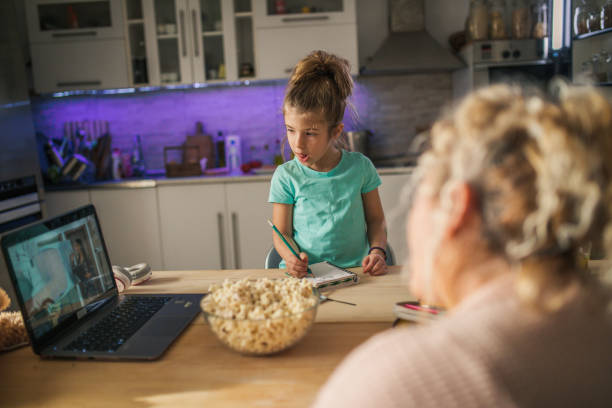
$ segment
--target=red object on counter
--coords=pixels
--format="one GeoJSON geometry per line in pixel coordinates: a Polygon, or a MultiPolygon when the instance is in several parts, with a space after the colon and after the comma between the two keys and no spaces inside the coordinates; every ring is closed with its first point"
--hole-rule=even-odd
{"type": "Polygon", "coordinates": [[[241,169],[244,173],[248,173],[253,169],[262,167],[262,162],[259,160],[255,160],[248,162],[241,165],[241,169]]]}

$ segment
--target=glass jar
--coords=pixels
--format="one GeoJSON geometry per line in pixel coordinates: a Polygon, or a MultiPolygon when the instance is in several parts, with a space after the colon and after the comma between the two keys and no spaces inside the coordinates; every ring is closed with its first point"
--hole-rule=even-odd
{"type": "Polygon", "coordinates": [[[530,7],[528,0],[515,0],[512,10],[512,37],[515,39],[523,39],[530,38],[532,30],[530,7]]]}
{"type": "Polygon", "coordinates": [[[603,29],[612,28],[612,0],[606,0],[604,4],[601,6],[600,17],[600,25],[601,29],[603,29]]]}
{"type": "Polygon", "coordinates": [[[590,33],[598,31],[601,29],[600,16],[601,12],[601,8],[594,4],[587,4],[587,29],[590,33]]]}
{"type": "Polygon", "coordinates": [[[574,10],[573,21],[574,35],[579,35],[583,34],[588,33],[587,21],[588,19],[588,8],[585,1],[581,0],[575,8],[574,10]]]}
{"type": "Polygon", "coordinates": [[[492,0],[490,8],[489,21],[489,35],[490,39],[495,40],[506,39],[508,36],[506,25],[505,0],[492,0]]]}
{"type": "Polygon", "coordinates": [[[540,0],[535,4],[534,11],[534,15],[535,23],[534,23],[532,36],[537,39],[542,39],[548,36],[548,26],[549,28],[548,19],[548,2],[545,0],[540,0]]]}
{"type": "Polygon", "coordinates": [[[487,3],[483,0],[471,0],[467,23],[467,33],[470,41],[479,41],[488,39],[488,31],[489,13],[487,3]]]}

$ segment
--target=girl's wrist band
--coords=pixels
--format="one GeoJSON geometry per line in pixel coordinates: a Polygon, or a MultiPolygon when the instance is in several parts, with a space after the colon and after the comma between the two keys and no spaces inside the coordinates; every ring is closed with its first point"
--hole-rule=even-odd
{"type": "Polygon", "coordinates": [[[385,249],[381,247],[373,246],[372,248],[371,246],[368,252],[368,255],[372,253],[372,251],[376,249],[382,251],[382,252],[384,256],[385,262],[387,258],[386,250],[385,249]]]}

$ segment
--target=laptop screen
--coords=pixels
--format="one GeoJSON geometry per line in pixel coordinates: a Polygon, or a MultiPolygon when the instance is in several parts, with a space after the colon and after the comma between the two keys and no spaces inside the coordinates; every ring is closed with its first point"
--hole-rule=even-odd
{"type": "Polygon", "coordinates": [[[2,237],[2,247],[27,326],[34,339],[40,339],[62,324],[86,314],[87,306],[116,292],[116,286],[95,212],[94,206],[89,205],[60,216],[27,227],[2,237]]]}

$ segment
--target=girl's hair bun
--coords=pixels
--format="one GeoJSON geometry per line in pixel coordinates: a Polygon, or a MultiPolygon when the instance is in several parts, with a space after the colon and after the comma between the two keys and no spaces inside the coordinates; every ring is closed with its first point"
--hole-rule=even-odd
{"type": "Polygon", "coordinates": [[[345,59],[321,50],[311,52],[294,67],[288,86],[285,98],[285,103],[307,111],[317,110],[325,112],[328,117],[328,121],[333,124],[341,122],[346,104],[346,100],[353,92],[353,82],[350,72],[350,63],[345,59]]]}

